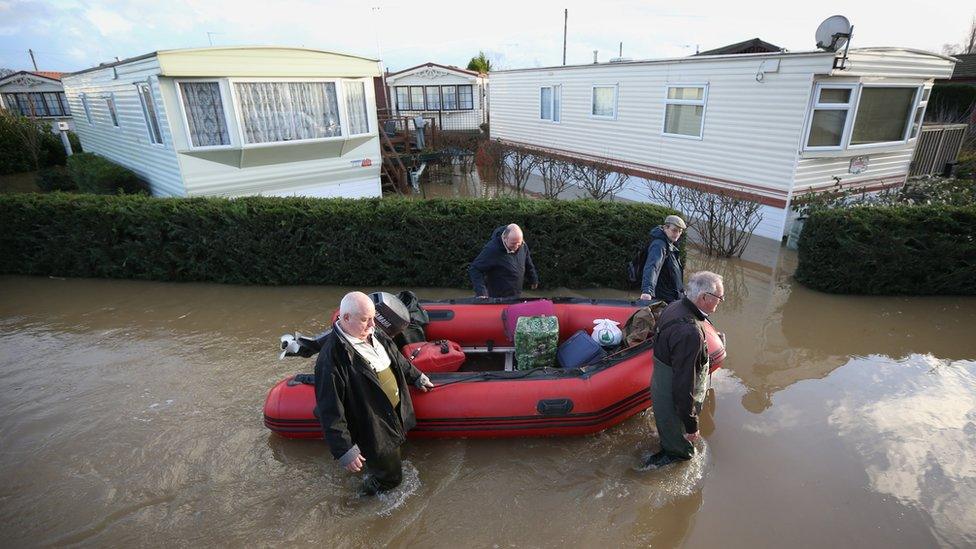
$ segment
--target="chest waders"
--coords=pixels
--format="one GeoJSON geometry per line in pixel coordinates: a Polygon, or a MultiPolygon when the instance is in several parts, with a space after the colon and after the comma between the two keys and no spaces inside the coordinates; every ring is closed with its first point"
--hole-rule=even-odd
{"type": "MultiPolygon", "coordinates": [[[[682,459],[689,459],[696,453],[693,444],[684,438],[685,427],[677,412],[673,396],[674,369],[670,365],[658,359],[656,354],[653,359],[653,369],[651,384],[652,407],[662,449],[670,455],[682,459]]],[[[696,325],[701,336],[702,348],[699,354],[701,363],[695,365],[695,371],[693,391],[694,411],[696,415],[701,412],[709,384],[709,357],[704,335],[700,324],[692,320],[696,325]]],[[[690,322],[685,317],[671,322],[690,322]]]]}

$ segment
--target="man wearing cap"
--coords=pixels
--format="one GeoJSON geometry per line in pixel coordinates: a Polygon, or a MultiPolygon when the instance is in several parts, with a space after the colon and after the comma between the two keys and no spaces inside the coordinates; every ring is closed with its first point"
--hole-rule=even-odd
{"type": "Polygon", "coordinates": [[[665,218],[663,225],[653,228],[650,233],[651,242],[648,248],[647,257],[644,267],[641,285],[641,300],[657,299],[669,303],[679,300],[684,289],[682,267],[679,262],[679,250],[675,244],[679,239],[687,226],[683,219],[675,215],[670,215],[665,218]]]}
{"type": "Polygon", "coordinates": [[[407,432],[416,424],[408,383],[425,392],[434,386],[429,379],[403,356],[389,337],[375,329],[376,308],[366,293],[350,292],[341,300],[338,319],[322,347],[315,366],[316,414],[319,418],[325,440],[334,458],[349,472],[358,473],[365,468],[363,487],[367,495],[394,488],[402,482],[402,467],[399,446],[404,442],[407,432]]]}

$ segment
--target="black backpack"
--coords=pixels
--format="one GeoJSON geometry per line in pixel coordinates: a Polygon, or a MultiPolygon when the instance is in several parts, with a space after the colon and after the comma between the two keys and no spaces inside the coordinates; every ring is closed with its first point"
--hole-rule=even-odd
{"type": "Polygon", "coordinates": [[[649,248],[652,242],[649,239],[645,244],[635,251],[634,257],[627,265],[627,279],[630,284],[639,286],[642,282],[644,267],[646,263],[649,248]]]}

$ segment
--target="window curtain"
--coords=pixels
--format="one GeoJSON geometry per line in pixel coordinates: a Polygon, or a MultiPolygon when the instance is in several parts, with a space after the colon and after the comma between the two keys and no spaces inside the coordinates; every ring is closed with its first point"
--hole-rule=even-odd
{"type": "Polygon", "coordinates": [[[593,90],[592,114],[596,116],[603,116],[610,117],[614,116],[614,88],[610,87],[595,87],[593,90]]]}
{"type": "Polygon", "coordinates": [[[440,110],[441,107],[440,102],[440,86],[427,86],[425,89],[427,106],[428,110],[440,110]]]}
{"type": "Polygon", "coordinates": [[[240,105],[245,143],[264,143],[321,138],[342,135],[335,84],[331,82],[299,82],[295,83],[273,82],[235,83],[240,105]]]}
{"type": "Polygon", "coordinates": [[[540,95],[540,118],[546,120],[552,120],[552,88],[546,87],[542,87],[540,95]]]}
{"type": "Polygon", "coordinates": [[[367,110],[367,104],[365,94],[365,86],[363,82],[352,82],[346,81],[344,84],[345,100],[349,119],[348,121],[350,134],[363,134],[369,132],[369,128],[367,110]]]}
{"type": "Polygon", "coordinates": [[[230,141],[223,109],[218,82],[185,82],[180,84],[192,146],[197,147],[229,145],[230,141]]]}
{"type": "Polygon", "coordinates": [[[666,107],[666,112],[665,133],[700,137],[702,120],[704,107],[695,105],[682,105],[668,104],[666,107]]]}
{"type": "Polygon", "coordinates": [[[398,110],[402,111],[405,110],[410,110],[410,104],[409,87],[401,87],[399,86],[394,89],[396,90],[397,106],[398,110]]]}
{"type": "Polygon", "coordinates": [[[443,110],[458,110],[457,93],[457,87],[452,85],[450,86],[442,86],[443,102],[443,110]]]}
{"type": "Polygon", "coordinates": [[[463,110],[473,110],[473,93],[471,85],[462,85],[458,86],[459,104],[459,108],[463,110]]]}

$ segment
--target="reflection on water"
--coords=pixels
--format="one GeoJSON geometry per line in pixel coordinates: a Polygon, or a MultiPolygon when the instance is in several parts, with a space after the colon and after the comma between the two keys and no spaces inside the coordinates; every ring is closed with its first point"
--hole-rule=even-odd
{"type": "MultiPolygon", "coordinates": [[[[348,287],[279,288],[13,277],[0,278],[0,535],[10,545],[193,545],[638,546],[851,546],[973,546],[976,529],[976,349],[969,332],[976,321],[976,301],[971,298],[855,298],[814,293],[791,282],[795,255],[786,252],[773,262],[705,259],[691,252],[688,271],[709,268],[725,275],[727,300],[713,318],[728,335],[729,357],[715,376],[701,427],[706,438],[696,459],[662,471],[634,472],[641,456],[658,448],[650,411],[596,436],[565,439],[411,441],[404,448],[406,480],[402,488],[378,498],[358,496],[359,479],[336,466],[322,442],[285,440],[270,435],[260,421],[265,392],[284,375],[312,369],[312,361],[277,361],[276,337],[285,332],[317,333],[348,287]]],[[[634,298],[624,291],[556,289],[532,294],[634,298]]],[[[427,299],[469,295],[468,289],[416,289],[427,299]]]]}
{"type": "Polygon", "coordinates": [[[929,513],[934,524],[934,533],[941,543],[960,547],[976,545],[976,460],[972,455],[976,436],[976,361],[952,361],[936,359],[930,355],[912,355],[899,361],[876,356],[854,359],[832,378],[841,388],[827,404],[833,408],[828,421],[863,461],[872,487],[878,493],[891,495],[906,505],[929,513]]]}

